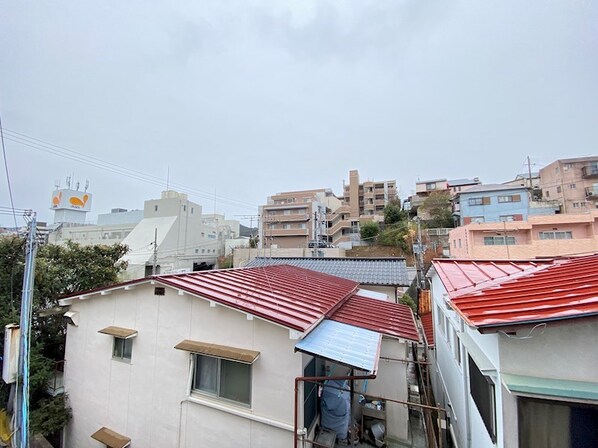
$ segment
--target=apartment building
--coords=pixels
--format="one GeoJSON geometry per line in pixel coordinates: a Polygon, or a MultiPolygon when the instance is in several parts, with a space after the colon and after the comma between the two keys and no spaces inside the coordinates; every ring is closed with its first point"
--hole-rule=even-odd
{"type": "Polygon", "coordinates": [[[260,218],[259,235],[260,246],[264,248],[271,247],[290,248],[299,247],[308,247],[310,240],[327,241],[327,214],[330,210],[339,208],[342,202],[335,197],[331,189],[315,189],[311,190],[284,192],[268,197],[266,205],[260,206],[259,211],[260,218]]]}
{"type": "Polygon", "coordinates": [[[481,184],[481,182],[478,177],[471,179],[457,179],[453,180],[441,179],[426,180],[416,182],[415,194],[409,197],[404,204],[404,209],[410,212],[411,216],[418,216],[424,220],[429,218],[420,207],[430,195],[437,193],[449,193],[452,197],[471,188],[481,184]]]}
{"type": "Polygon", "coordinates": [[[466,259],[526,259],[530,258],[569,255],[598,251],[598,210],[583,214],[562,214],[543,216],[530,216],[526,221],[496,222],[472,222],[449,231],[450,254],[451,258],[466,259]]]}
{"type": "Polygon", "coordinates": [[[382,220],[384,207],[397,196],[396,180],[360,182],[358,170],[350,170],[349,175],[349,182],[344,185],[342,198],[336,197],[330,189],[319,189],[285,192],[269,197],[266,205],[260,206],[260,246],[264,248],[272,246],[282,248],[307,247],[311,241],[320,241],[326,244],[341,245],[349,245],[360,240],[359,233],[360,221],[382,220]]]}
{"type": "Polygon", "coordinates": [[[563,213],[582,213],[590,209],[598,209],[598,156],[564,159],[560,159],[540,169],[540,186],[544,199],[559,201],[563,213]]]}

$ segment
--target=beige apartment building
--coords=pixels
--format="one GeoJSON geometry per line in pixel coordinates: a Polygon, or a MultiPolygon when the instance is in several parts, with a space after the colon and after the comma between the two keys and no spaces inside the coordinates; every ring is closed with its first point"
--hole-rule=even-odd
{"type": "Polygon", "coordinates": [[[598,156],[586,157],[558,160],[540,169],[540,187],[542,191],[543,199],[559,201],[563,213],[583,213],[590,209],[598,209],[598,156]]]}
{"type": "Polygon", "coordinates": [[[358,170],[350,170],[349,175],[349,183],[344,185],[342,198],[336,197],[330,189],[317,189],[279,193],[268,198],[266,205],[260,206],[260,248],[272,247],[287,248],[308,247],[311,242],[320,241],[324,244],[341,245],[349,245],[359,240],[359,221],[383,220],[383,210],[386,204],[397,195],[396,180],[360,182],[358,170]]]}
{"type": "Polygon", "coordinates": [[[525,221],[473,223],[449,230],[450,253],[451,258],[463,259],[467,258],[480,259],[526,259],[530,258],[580,254],[598,251],[598,210],[594,210],[581,214],[564,214],[537,216],[531,216],[525,221]]]}

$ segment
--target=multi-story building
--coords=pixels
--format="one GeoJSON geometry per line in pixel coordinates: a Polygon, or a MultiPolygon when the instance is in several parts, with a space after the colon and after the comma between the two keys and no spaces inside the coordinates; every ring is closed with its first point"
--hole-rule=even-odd
{"type": "Polygon", "coordinates": [[[466,225],[450,230],[449,234],[450,254],[451,258],[466,259],[522,259],[553,256],[579,254],[598,250],[598,211],[592,211],[585,214],[562,214],[542,216],[530,216],[527,221],[497,222],[486,223],[472,222],[466,225]]]}
{"type": "Polygon", "coordinates": [[[342,200],[337,198],[330,189],[317,189],[279,193],[268,198],[268,203],[260,207],[260,247],[270,247],[274,245],[281,248],[306,247],[315,241],[325,244],[341,245],[359,241],[359,221],[382,220],[384,207],[397,196],[396,181],[367,181],[360,184],[358,170],[351,170],[349,174],[349,183],[344,185],[342,200]]]}
{"type": "Polygon", "coordinates": [[[577,213],[584,212],[591,208],[594,209],[598,208],[598,156],[563,159],[553,162],[540,170],[540,186],[544,199],[559,201],[563,213],[577,213]]]}
{"type": "Polygon", "coordinates": [[[310,241],[328,241],[326,225],[328,211],[340,207],[340,202],[329,189],[314,189],[279,193],[268,198],[267,204],[260,207],[260,219],[259,238],[261,247],[279,247],[283,248],[302,247],[307,247],[310,241]]]}
{"type": "Polygon", "coordinates": [[[454,180],[440,179],[426,180],[416,182],[416,187],[415,194],[409,197],[404,204],[404,209],[409,211],[410,215],[419,217],[424,220],[429,218],[423,209],[422,211],[420,207],[430,195],[437,193],[449,193],[451,197],[468,190],[475,186],[482,184],[478,177],[471,179],[458,179],[454,180]]]}
{"type": "Polygon", "coordinates": [[[488,185],[479,185],[457,194],[453,202],[453,208],[455,215],[459,220],[460,226],[475,222],[526,221],[529,216],[555,214],[559,208],[557,203],[544,201],[531,201],[530,190],[525,187],[514,185],[490,184],[488,185]]]}

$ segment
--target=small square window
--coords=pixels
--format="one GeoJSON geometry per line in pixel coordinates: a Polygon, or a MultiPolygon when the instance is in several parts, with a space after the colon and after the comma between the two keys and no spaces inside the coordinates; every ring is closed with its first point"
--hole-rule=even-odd
{"type": "Polygon", "coordinates": [[[125,338],[114,337],[113,355],[113,359],[125,361],[131,361],[132,354],[132,350],[133,338],[129,338],[125,339],[125,338]]]}
{"type": "Polygon", "coordinates": [[[195,354],[195,365],[193,383],[193,389],[204,393],[251,406],[251,364],[244,363],[203,355],[195,354]]]}

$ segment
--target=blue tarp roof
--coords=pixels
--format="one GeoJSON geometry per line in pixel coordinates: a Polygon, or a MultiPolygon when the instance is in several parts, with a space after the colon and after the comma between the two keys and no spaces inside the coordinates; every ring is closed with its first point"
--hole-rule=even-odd
{"type": "Polygon", "coordinates": [[[330,320],[324,320],[303,339],[296,344],[295,349],[300,351],[331,360],[356,368],[370,372],[377,371],[381,339],[381,334],[376,332],[330,320]]]}

